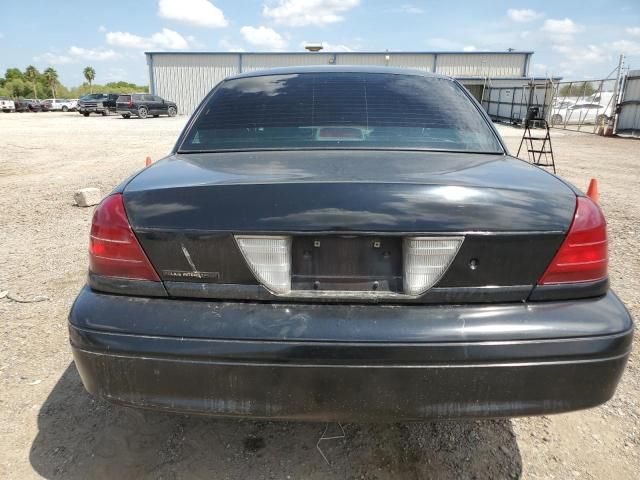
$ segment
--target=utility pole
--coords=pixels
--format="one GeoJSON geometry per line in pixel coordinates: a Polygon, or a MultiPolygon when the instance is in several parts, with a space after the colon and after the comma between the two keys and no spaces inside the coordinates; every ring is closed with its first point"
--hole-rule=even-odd
{"type": "Polygon", "coordinates": [[[615,131],[615,126],[616,128],[618,113],[617,115],[618,102],[618,97],[620,93],[621,89],[621,84],[623,79],[624,54],[620,54],[618,63],[616,81],[614,86],[612,113],[606,129],[611,131],[605,133],[613,134],[615,131]]]}

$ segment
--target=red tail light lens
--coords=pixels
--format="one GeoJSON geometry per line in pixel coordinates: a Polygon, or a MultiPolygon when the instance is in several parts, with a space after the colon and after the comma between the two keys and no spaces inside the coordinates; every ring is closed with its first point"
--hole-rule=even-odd
{"type": "Polygon", "coordinates": [[[564,241],[547,270],[539,281],[541,285],[571,283],[602,280],[608,277],[608,260],[606,223],[600,208],[590,199],[586,197],[578,197],[576,210],[572,224],[564,241]]]}
{"type": "Polygon", "coordinates": [[[91,230],[89,255],[90,259],[90,272],[100,275],[143,280],[160,281],[159,277],[146,256],[132,230],[127,217],[121,193],[115,194],[106,198],[99,206],[94,213],[91,230]]]}

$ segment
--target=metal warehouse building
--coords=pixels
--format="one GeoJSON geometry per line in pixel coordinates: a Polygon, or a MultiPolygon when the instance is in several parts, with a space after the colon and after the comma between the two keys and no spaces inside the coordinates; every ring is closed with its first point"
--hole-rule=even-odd
{"type": "Polygon", "coordinates": [[[209,91],[218,83],[226,77],[244,72],[275,67],[313,65],[371,65],[409,68],[438,73],[454,77],[461,81],[495,118],[503,117],[507,118],[524,117],[525,103],[531,103],[531,97],[543,92],[544,99],[538,102],[545,105],[547,94],[546,79],[529,77],[529,66],[533,52],[276,52],[245,53],[235,52],[146,52],[151,93],[176,102],[181,114],[191,114],[209,91]]]}

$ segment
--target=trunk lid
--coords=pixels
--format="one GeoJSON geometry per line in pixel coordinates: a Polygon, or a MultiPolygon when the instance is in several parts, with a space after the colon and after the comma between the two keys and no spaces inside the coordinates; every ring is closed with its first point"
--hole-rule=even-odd
{"type": "Polygon", "coordinates": [[[421,232],[463,232],[566,231],[572,219],[576,196],[568,186],[553,176],[520,160],[503,155],[373,151],[275,151],[254,153],[177,154],[144,171],[129,183],[124,191],[127,210],[134,229],[179,229],[248,232],[344,231],[421,232]]]}
{"type": "Polygon", "coordinates": [[[127,184],[123,192],[127,213],[133,229],[171,295],[213,298],[278,299],[260,285],[238,246],[233,235],[250,234],[288,235],[292,238],[291,269],[292,287],[300,292],[319,290],[324,293],[375,290],[374,298],[392,297],[394,301],[468,302],[525,300],[558,248],[574,216],[576,197],[572,189],[553,175],[506,155],[399,151],[311,151],[307,150],[200,154],[176,154],[144,170],[127,184]],[[408,236],[433,236],[464,237],[461,247],[436,285],[417,300],[403,297],[402,239],[408,236]]]}

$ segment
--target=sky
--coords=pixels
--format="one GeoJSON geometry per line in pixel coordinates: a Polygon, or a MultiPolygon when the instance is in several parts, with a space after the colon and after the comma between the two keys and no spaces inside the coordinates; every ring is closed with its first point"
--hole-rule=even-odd
{"type": "Polygon", "coordinates": [[[620,53],[626,54],[626,66],[640,70],[640,0],[558,1],[529,1],[525,2],[458,0],[454,3],[438,1],[386,2],[374,0],[115,0],[97,2],[90,0],[22,0],[4,3],[1,18],[19,20],[0,23],[0,73],[11,66],[23,69],[31,63],[41,70],[51,66],[56,69],[63,84],[75,87],[83,82],[82,69],[89,65],[96,70],[96,84],[122,80],[148,85],[148,71],[143,51],[302,51],[306,42],[323,42],[326,51],[501,51],[511,48],[523,51],[534,51],[530,73],[539,76],[561,76],[567,79],[594,79],[606,77],[616,67],[620,53]]]}

